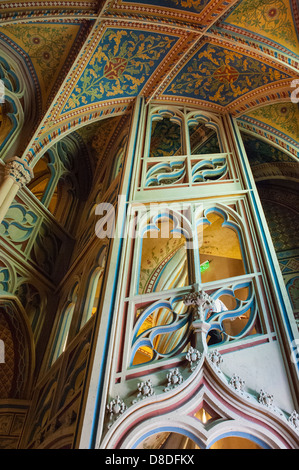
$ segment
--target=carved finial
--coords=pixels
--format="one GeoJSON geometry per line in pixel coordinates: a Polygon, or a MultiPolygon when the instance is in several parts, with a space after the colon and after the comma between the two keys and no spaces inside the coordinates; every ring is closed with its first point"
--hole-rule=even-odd
{"type": "Polygon", "coordinates": [[[143,382],[143,381],[137,384],[137,389],[139,393],[137,395],[136,399],[133,400],[132,403],[133,404],[137,403],[140,399],[144,399],[154,395],[154,390],[153,385],[150,379],[147,380],[143,382]]]}
{"type": "Polygon", "coordinates": [[[208,357],[212,363],[219,367],[220,365],[223,361],[223,359],[221,355],[218,351],[219,350],[213,350],[212,352],[208,354],[208,357]]]}
{"type": "Polygon", "coordinates": [[[138,383],[137,387],[139,392],[137,396],[138,399],[141,395],[143,399],[151,396],[154,394],[154,391],[152,383],[150,379],[143,382],[138,383]]]}
{"type": "Polygon", "coordinates": [[[188,294],[183,297],[183,301],[187,306],[191,305],[195,307],[194,318],[194,320],[199,320],[204,321],[205,319],[205,310],[208,308],[213,308],[214,304],[214,301],[204,290],[200,289],[200,290],[192,292],[188,294]]]}

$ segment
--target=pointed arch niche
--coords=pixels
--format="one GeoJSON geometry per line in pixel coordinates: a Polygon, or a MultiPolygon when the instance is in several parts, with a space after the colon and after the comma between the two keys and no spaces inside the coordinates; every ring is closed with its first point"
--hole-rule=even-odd
{"type": "Polygon", "coordinates": [[[165,207],[159,209],[153,213],[140,223],[144,226],[140,231],[142,235],[140,245],[140,254],[138,270],[138,294],[149,292],[156,292],[185,286],[189,284],[188,264],[187,255],[187,240],[189,240],[191,235],[191,227],[182,212],[169,210],[165,207]]]}
{"type": "Polygon", "coordinates": [[[5,347],[0,369],[0,399],[27,399],[29,395],[32,382],[35,363],[35,350],[34,341],[31,328],[24,308],[18,298],[8,293],[0,292],[0,323],[1,339],[5,347]]]}
{"type": "Polygon", "coordinates": [[[196,221],[200,263],[203,266],[209,266],[209,269],[201,269],[201,282],[205,283],[212,281],[243,275],[247,273],[246,262],[241,232],[241,227],[233,216],[228,213],[227,208],[223,208],[219,205],[214,205],[197,213],[197,223],[196,221]]]}
{"type": "Polygon", "coordinates": [[[187,368],[181,371],[185,379],[180,385],[163,393],[160,389],[155,396],[135,402],[122,413],[110,427],[103,440],[100,448],[113,449],[144,449],[148,448],[159,449],[247,449],[296,449],[298,444],[298,433],[290,421],[291,412],[283,411],[274,406],[268,406],[260,400],[258,392],[247,393],[245,386],[241,389],[232,385],[232,379],[223,374],[218,364],[213,360],[211,355],[203,355],[193,373],[189,374],[187,368]]]}

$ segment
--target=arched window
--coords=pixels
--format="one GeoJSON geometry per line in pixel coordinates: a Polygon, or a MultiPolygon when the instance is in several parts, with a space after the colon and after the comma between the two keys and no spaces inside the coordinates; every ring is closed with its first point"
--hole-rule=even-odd
{"type": "Polygon", "coordinates": [[[81,324],[81,327],[96,313],[99,301],[101,290],[103,278],[104,268],[100,267],[95,269],[91,276],[91,278],[88,289],[87,296],[87,303],[81,324]]]}
{"type": "Polygon", "coordinates": [[[171,156],[180,155],[184,154],[183,149],[182,120],[174,112],[167,110],[161,110],[152,116],[150,140],[149,156],[152,157],[171,156]]]}
{"type": "Polygon", "coordinates": [[[17,112],[16,108],[13,102],[10,102],[7,98],[5,102],[0,104],[0,149],[11,136],[17,124],[14,114],[17,112]]]}
{"type": "Polygon", "coordinates": [[[71,217],[73,211],[76,198],[76,193],[72,178],[67,175],[60,177],[58,182],[49,204],[49,210],[53,215],[56,219],[59,222],[63,225],[66,225],[67,222],[71,217]]]}
{"type": "Polygon", "coordinates": [[[125,155],[128,136],[129,135],[125,135],[121,140],[118,146],[115,157],[113,159],[114,163],[113,164],[112,170],[110,178],[110,183],[116,178],[119,172],[120,172],[123,165],[123,162],[125,155]]]}
{"type": "Polygon", "coordinates": [[[192,155],[211,154],[223,152],[220,146],[218,127],[214,122],[210,122],[208,118],[200,115],[195,115],[188,119],[188,130],[189,134],[188,136],[190,148],[190,154],[192,155]]]}
{"type": "Polygon", "coordinates": [[[24,124],[24,110],[26,113],[26,105],[29,96],[30,99],[30,92],[28,87],[28,95],[24,92],[27,88],[25,85],[25,77],[23,76],[16,63],[9,56],[6,61],[3,56],[6,56],[5,52],[2,49],[0,60],[0,78],[1,94],[4,93],[4,102],[0,104],[0,152],[5,157],[7,157],[9,153],[12,153],[17,145],[17,137],[21,130],[24,124]]]}
{"type": "Polygon", "coordinates": [[[63,352],[65,350],[67,342],[70,327],[77,299],[79,284],[77,281],[71,290],[69,297],[62,307],[61,312],[59,319],[50,360],[51,366],[63,352]]]}
{"type": "Polygon", "coordinates": [[[44,204],[47,194],[50,189],[50,184],[53,179],[53,171],[51,167],[52,162],[52,158],[51,158],[49,153],[47,153],[40,158],[34,167],[34,177],[32,181],[28,184],[28,188],[37,198],[40,202],[44,204]]]}
{"type": "Polygon", "coordinates": [[[143,230],[142,245],[140,256],[138,293],[154,292],[186,286],[188,283],[187,252],[186,245],[186,236],[177,216],[167,211],[153,215],[149,220],[143,230]]]}
{"type": "Polygon", "coordinates": [[[34,177],[28,186],[31,191],[49,211],[62,226],[69,230],[72,228],[76,207],[82,202],[86,202],[90,189],[92,178],[91,168],[88,153],[80,140],[77,141],[75,136],[66,136],[63,140],[56,143],[36,162],[33,168],[34,173],[34,177]]]}
{"type": "Polygon", "coordinates": [[[89,278],[88,287],[87,285],[86,301],[80,327],[82,327],[92,316],[96,314],[101,294],[104,274],[106,262],[106,246],[102,246],[99,251],[98,260],[98,264],[93,270],[89,278]]]}
{"type": "Polygon", "coordinates": [[[189,333],[190,325],[190,317],[187,313],[187,308],[183,301],[181,295],[167,300],[157,301],[147,307],[138,307],[135,311],[135,317],[130,365],[134,366],[160,359],[161,358],[168,358],[180,352],[185,345],[186,339],[189,333]]]}
{"type": "Polygon", "coordinates": [[[42,326],[43,321],[42,302],[41,296],[38,290],[31,283],[25,282],[18,287],[16,294],[23,306],[25,310],[29,320],[35,340],[37,340],[42,326]]]}
{"type": "Polygon", "coordinates": [[[204,211],[197,224],[197,231],[200,261],[201,267],[201,281],[204,283],[242,275],[246,272],[244,260],[243,249],[240,229],[237,223],[222,209],[216,207],[212,207],[204,211]]]}

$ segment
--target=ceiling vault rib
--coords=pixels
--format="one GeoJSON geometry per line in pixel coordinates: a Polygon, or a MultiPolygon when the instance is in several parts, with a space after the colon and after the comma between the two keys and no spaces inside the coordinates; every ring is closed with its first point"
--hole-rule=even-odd
{"type": "Polygon", "coordinates": [[[154,99],[159,94],[159,90],[163,89],[163,85],[170,75],[174,75],[176,71],[180,70],[183,65],[188,58],[192,55],[196,48],[204,38],[208,31],[215,23],[219,21],[222,16],[226,14],[227,10],[231,8],[233,3],[234,4],[240,0],[234,0],[225,10],[221,12],[221,14],[214,19],[208,26],[198,33],[198,38],[196,38],[194,42],[185,52],[177,64],[175,64],[168,74],[163,79],[160,84],[156,89],[154,93],[147,98],[147,104],[154,99]]]}
{"type": "MultiPolygon", "coordinates": [[[[5,32],[10,32],[7,38],[8,43],[16,42],[15,47],[24,63],[25,55],[11,29],[16,24],[16,29],[29,27],[31,32],[37,25],[41,28],[67,28],[73,26],[83,28],[84,22],[90,26],[81,35],[76,46],[74,42],[49,94],[44,101],[43,112],[36,121],[23,156],[32,158],[36,151],[40,154],[45,143],[61,137],[60,132],[67,133],[83,122],[86,124],[96,119],[100,110],[117,108],[115,114],[121,113],[120,107],[127,111],[138,94],[142,95],[148,104],[154,100],[160,100],[164,103],[181,103],[186,106],[199,106],[221,114],[229,113],[238,117],[267,104],[277,105],[281,102],[291,102],[291,81],[299,77],[299,59],[295,52],[298,16],[295,2],[290,4],[287,14],[293,18],[292,31],[292,46],[288,51],[286,43],[277,44],[277,31],[270,35],[272,16],[277,14],[278,4],[272,5],[267,18],[264,14],[260,32],[246,29],[247,20],[243,7],[247,0],[204,0],[183,6],[174,0],[162,0],[158,5],[156,0],[134,0],[78,1],[49,0],[35,2],[29,12],[27,2],[2,3],[0,7],[0,23],[3,27],[2,34],[5,41],[5,32]],[[153,39],[166,38],[172,43],[154,62],[149,55],[148,61],[153,65],[134,71],[132,82],[128,78],[132,71],[129,47],[135,40],[137,49],[140,37],[153,39]],[[86,94],[85,87],[81,94],[86,100],[80,98],[73,107],[70,102],[75,97],[85,73],[85,78],[96,73],[92,93],[99,95],[91,98],[89,87],[86,94]],[[105,58],[101,51],[103,46],[108,47],[105,40],[112,33],[112,39],[105,58]],[[192,76],[192,66],[198,66],[198,81],[192,76]],[[264,82],[259,68],[266,67],[264,82]],[[248,75],[243,69],[243,63],[249,63],[248,75]],[[100,96],[99,89],[106,86],[106,91],[100,96]],[[216,93],[216,82],[220,92],[216,93]],[[221,98],[216,102],[216,95],[221,98]]],[[[33,59],[29,47],[26,65],[33,59]]],[[[43,76],[36,74],[41,85],[43,76]]],[[[149,47],[149,43],[145,43],[145,49],[149,47]]],[[[30,70],[34,70],[34,62],[30,70]]]]}

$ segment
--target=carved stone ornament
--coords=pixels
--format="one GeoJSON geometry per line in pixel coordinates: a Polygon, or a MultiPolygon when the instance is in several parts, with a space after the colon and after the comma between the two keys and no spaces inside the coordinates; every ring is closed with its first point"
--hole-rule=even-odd
{"type": "Polygon", "coordinates": [[[191,371],[194,371],[196,367],[202,356],[202,354],[196,349],[192,347],[190,347],[186,355],[186,360],[189,362],[191,371]]]}
{"type": "Polygon", "coordinates": [[[208,356],[209,360],[217,367],[219,368],[220,365],[223,361],[223,359],[221,355],[218,351],[219,350],[215,350],[208,354],[208,356]]]}
{"type": "Polygon", "coordinates": [[[234,373],[229,383],[236,391],[243,391],[245,386],[245,381],[240,378],[240,377],[235,374],[234,373]]]}
{"type": "Polygon", "coordinates": [[[288,417],[288,421],[293,427],[294,425],[295,429],[299,430],[299,414],[294,410],[291,414],[289,418],[288,417]]]}
{"type": "Polygon", "coordinates": [[[184,296],[183,300],[185,304],[186,305],[195,307],[194,316],[194,320],[199,320],[204,321],[205,311],[208,308],[213,308],[214,306],[214,302],[212,298],[204,291],[201,289],[198,291],[192,292],[184,296]]]}
{"type": "Polygon", "coordinates": [[[138,385],[137,387],[139,392],[137,396],[137,398],[142,397],[142,398],[146,398],[152,396],[154,393],[154,391],[152,383],[150,379],[144,382],[138,383],[138,385]]]}
{"type": "Polygon", "coordinates": [[[108,424],[108,428],[112,426],[113,422],[122,414],[126,411],[127,407],[122,399],[118,396],[116,396],[116,398],[110,401],[110,402],[107,406],[107,411],[110,415],[110,423],[108,424]]]}
{"type": "Polygon", "coordinates": [[[150,379],[143,382],[138,383],[137,388],[138,391],[137,398],[131,402],[134,404],[140,400],[138,399],[144,399],[154,395],[154,390],[153,385],[150,379]]]}
{"type": "Polygon", "coordinates": [[[176,367],[174,370],[168,373],[166,377],[168,380],[167,387],[163,390],[166,392],[176,387],[182,383],[183,381],[183,377],[179,371],[178,367],[177,369],[176,367]]]}
{"type": "Polygon", "coordinates": [[[270,394],[261,389],[260,392],[259,398],[258,399],[259,403],[260,403],[266,406],[271,407],[273,404],[273,395],[270,394]]]}
{"type": "Polygon", "coordinates": [[[29,167],[25,161],[17,157],[13,157],[7,161],[4,168],[4,172],[5,176],[13,178],[14,182],[21,188],[26,185],[30,182],[33,176],[33,170],[29,167]]]}

